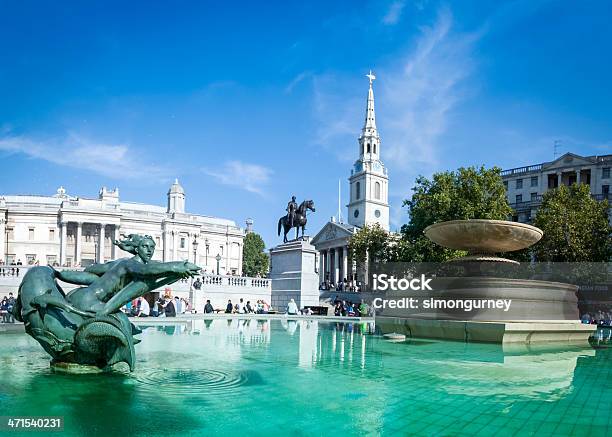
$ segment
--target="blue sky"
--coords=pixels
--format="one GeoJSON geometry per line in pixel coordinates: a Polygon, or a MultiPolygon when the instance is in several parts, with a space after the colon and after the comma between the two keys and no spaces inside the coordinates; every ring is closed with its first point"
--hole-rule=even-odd
{"type": "Polygon", "coordinates": [[[389,170],[392,229],[398,229],[408,218],[401,201],[410,195],[415,176],[468,165],[515,167],[552,159],[554,140],[561,141],[561,150],[584,154],[612,154],[612,91],[610,85],[612,61],[612,1],[478,1],[442,2],[421,0],[305,2],[56,2],[0,1],[0,194],[53,194],[60,184],[71,194],[95,198],[100,186],[120,187],[121,199],[164,205],[168,187],[176,176],[186,189],[188,211],[231,218],[242,224],[250,216],[269,247],[277,243],[276,222],[291,195],[314,199],[318,207],[307,232],[313,236],[336,211],[338,178],[342,181],[343,205],[347,203],[348,175],[357,154],[357,138],[363,123],[368,81],[364,76],[371,67],[377,76],[375,87],[377,122],[382,139],[382,158],[389,170]]]}

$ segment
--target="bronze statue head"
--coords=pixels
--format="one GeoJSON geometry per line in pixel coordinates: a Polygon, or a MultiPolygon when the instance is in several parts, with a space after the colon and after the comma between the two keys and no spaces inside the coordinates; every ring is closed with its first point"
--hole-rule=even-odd
{"type": "Polygon", "coordinates": [[[120,241],[116,241],[113,243],[125,251],[138,256],[146,263],[152,258],[156,246],[152,237],[148,235],[129,234],[128,236],[122,235],[127,238],[120,241]]]}

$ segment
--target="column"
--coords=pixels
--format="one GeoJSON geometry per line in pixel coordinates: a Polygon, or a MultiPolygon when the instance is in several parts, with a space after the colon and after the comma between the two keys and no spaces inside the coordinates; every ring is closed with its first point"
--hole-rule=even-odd
{"type": "Polygon", "coordinates": [[[60,264],[61,266],[65,265],[66,261],[66,255],[67,233],[67,225],[66,221],[61,223],[60,242],[60,264]]]}
{"type": "Polygon", "coordinates": [[[326,259],[325,276],[324,274],[326,280],[327,278],[330,282],[332,280],[331,273],[331,249],[327,249],[326,252],[326,259]]]}
{"type": "Polygon", "coordinates": [[[105,242],[105,224],[100,224],[99,238],[98,251],[99,249],[98,256],[98,263],[102,264],[103,263],[105,262],[104,256],[105,242]]]}
{"type": "Polygon", "coordinates": [[[339,281],[339,271],[340,257],[339,248],[334,249],[334,271],[333,276],[334,274],[334,282],[336,285],[339,281]]]}
{"type": "Polygon", "coordinates": [[[79,265],[80,267],[82,255],[82,224],[81,222],[77,222],[77,229],[75,243],[75,254],[74,265],[79,265]]]}
{"type": "Polygon", "coordinates": [[[558,185],[556,186],[560,187],[562,183],[562,173],[560,172],[557,173],[557,177],[558,185]]]}
{"type": "Polygon", "coordinates": [[[172,261],[177,261],[178,259],[178,232],[174,231],[173,232],[173,257],[172,261]]]}
{"type": "Polygon", "coordinates": [[[348,271],[348,246],[344,246],[346,247],[343,247],[343,257],[342,261],[343,271],[343,279],[346,278],[348,282],[350,279],[350,274],[348,271]]]}
{"type": "Polygon", "coordinates": [[[111,255],[113,260],[116,260],[118,257],[118,247],[113,243],[119,239],[119,225],[114,225],[113,227],[112,234],[112,238],[113,242],[112,246],[112,251],[111,255]]]}
{"type": "Polygon", "coordinates": [[[323,282],[324,278],[324,266],[325,268],[324,262],[325,252],[326,251],[322,250],[320,251],[319,252],[319,274],[320,282],[323,282]]]}
{"type": "MultiPolygon", "coordinates": [[[[2,217],[0,217],[0,261],[2,261],[6,264],[6,246],[7,248],[6,241],[6,234],[5,219],[2,217]]],[[[4,213],[1,214],[4,215],[4,213]]]]}
{"type": "Polygon", "coordinates": [[[580,185],[581,181],[581,177],[580,173],[581,173],[580,169],[576,171],[576,184],[580,185]]]}

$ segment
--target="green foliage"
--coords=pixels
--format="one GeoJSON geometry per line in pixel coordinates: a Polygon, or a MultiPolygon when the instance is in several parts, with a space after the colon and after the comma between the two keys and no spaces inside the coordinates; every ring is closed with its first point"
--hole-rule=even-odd
{"type": "Polygon", "coordinates": [[[263,277],[267,274],[269,261],[268,257],[264,252],[265,244],[261,236],[254,232],[250,232],[244,237],[243,260],[243,274],[247,276],[254,277],[258,275],[258,274],[263,277]]]}
{"type": "Polygon", "coordinates": [[[512,211],[506,199],[506,194],[501,175],[501,169],[495,167],[491,169],[471,167],[467,168],[462,167],[455,171],[448,171],[434,174],[432,181],[422,176],[417,178],[412,199],[404,201],[404,205],[409,207],[410,222],[402,227],[402,239],[397,245],[395,252],[396,260],[418,262],[440,262],[465,254],[465,252],[447,249],[437,245],[426,238],[423,232],[427,226],[442,221],[466,219],[489,219],[506,220],[512,211]]]}
{"type": "Polygon", "coordinates": [[[359,263],[363,263],[368,259],[372,262],[383,261],[387,260],[387,253],[390,241],[390,234],[382,228],[378,223],[365,226],[362,228],[350,238],[348,248],[352,258],[359,263]]]}
{"type": "Polygon", "coordinates": [[[583,184],[574,184],[570,187],[564,186],[546,192],[543,197],[542,204],[538,210],[533,224],[544,231],[543,239],[533,247],[537,261],[574,262],[606,262],[610,260],[612,253],[611,229],[608,217],[608,200],[600,202],[592,198],[589,185],[583,184]]]}

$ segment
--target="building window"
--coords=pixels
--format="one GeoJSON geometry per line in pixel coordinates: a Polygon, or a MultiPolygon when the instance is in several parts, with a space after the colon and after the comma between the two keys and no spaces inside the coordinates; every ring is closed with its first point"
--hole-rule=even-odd
{"type": "Polygon", "coordinates": [[[183,237],[181,237],[180,240],[180,249],[185,249],[186,239],[183,237]]]}
{"type": "Polygon", "coordinates": [[[55,241],[55,231],[54,229],[50,229],[49,232],[49,241],[55,241]]]}
{"type": "Polygon", "coordinates": [[[159,248],[160,244],[161,241],[159,236],[156,236],[155,238],[156,246],[158,246],[159,248]]]}
{"type": "Polygon", "coordinates": [[[521,203],[522,201],[522,196],[521,194],[517,194],[515,199],[515,203],[521,203]]]}
{"type": "Polygon", "coordinates": [[[607,179],[610,178],[610,167],[604,167],[606,168],[602,168],[602,177],[603,179],[607,179]]]}
{"type": "Polygon", "coordinates": [[[359,211],[357,208],[354,212],[354,216],[356,219],[359,215],[359,211]]]}
{"type": "Polygon", "coordinates": [[[356,182],[355,187],[355,199],[359,199],[360,197],[360,182],[356,182]]]}
{"type": "Polygon", "coordinates": [[[47,265],[52,266],[57,266],[57,257],[54,255],[46,255],[47,265]]]}
{"type": "Polygon", "coordinates": [[[7,235],[7,239],[10,240],[14,240],[14,228],[10,227],[12,228],[6,228],[7,235]]]}
{"type": "Polygon", "coordinates": [[[220,250],[219,254],[222,255],[223,255],[224,251],[224,247],[222,244],[220,247],[219,245],[220,250]]]}
{"type": "Polygon", "coordinates": [[[537,192],[532,192],[531,195],[531,201],[536,201],[537,199],[537,192]]]}
{"type": "Polygon", "coordinates": [[[35,239],[34,236],[34,228],[28,228],[28,238],[31,242],[32,241],[35,239]]]}
{"type": "Polygon", "coordinates": [[[381,197],[381,186],[380,182],[375,182],[375,197],[376,199],[380,199],[381,197]]]}
{"type": "Polygon", "coordinates": [[[537,187],[538,185],[538,176],[533,176],[535,177],[531,177],[531,187],[537,187]]]}
{"type": "Polygon", "coordinates": [[[367,147],[367,153],[370,153],[371,151],[371,146],[368,142],[367,147]]]}
{"type": "Polygon", "coordinates": [[[516,182],[516,189],[522,189],[523,187],[523,179],[517,179],[516,182]]]}
{"type": "Polygon", "coordinates": [[[381,214],[380,210],[376,209],[378,210],[375,210],[375,216],[376,218],[380,218],[381,214]]]}
{"type": "Polygon", "coordinates": [[[375,144],[373,144],[373,153],[376,154],[377,152],[377,145],[375,144]]]}
{"type": "Polygon", "coordinates": [[[609,194],[609,185],[602,185],[602,194],[607,195],[609,194]]]}
{"type": "Polygon", "coordinates": [[[36,260],[36,255],[34,254],[26,254],[26,261],[27,265],[31,265],[35,264],[36,260]]]}
{"type": "Polygon", "coordinates": [[[508,188],[508,181],[503,181],[504,188],[507,192],[508,188]]]}

